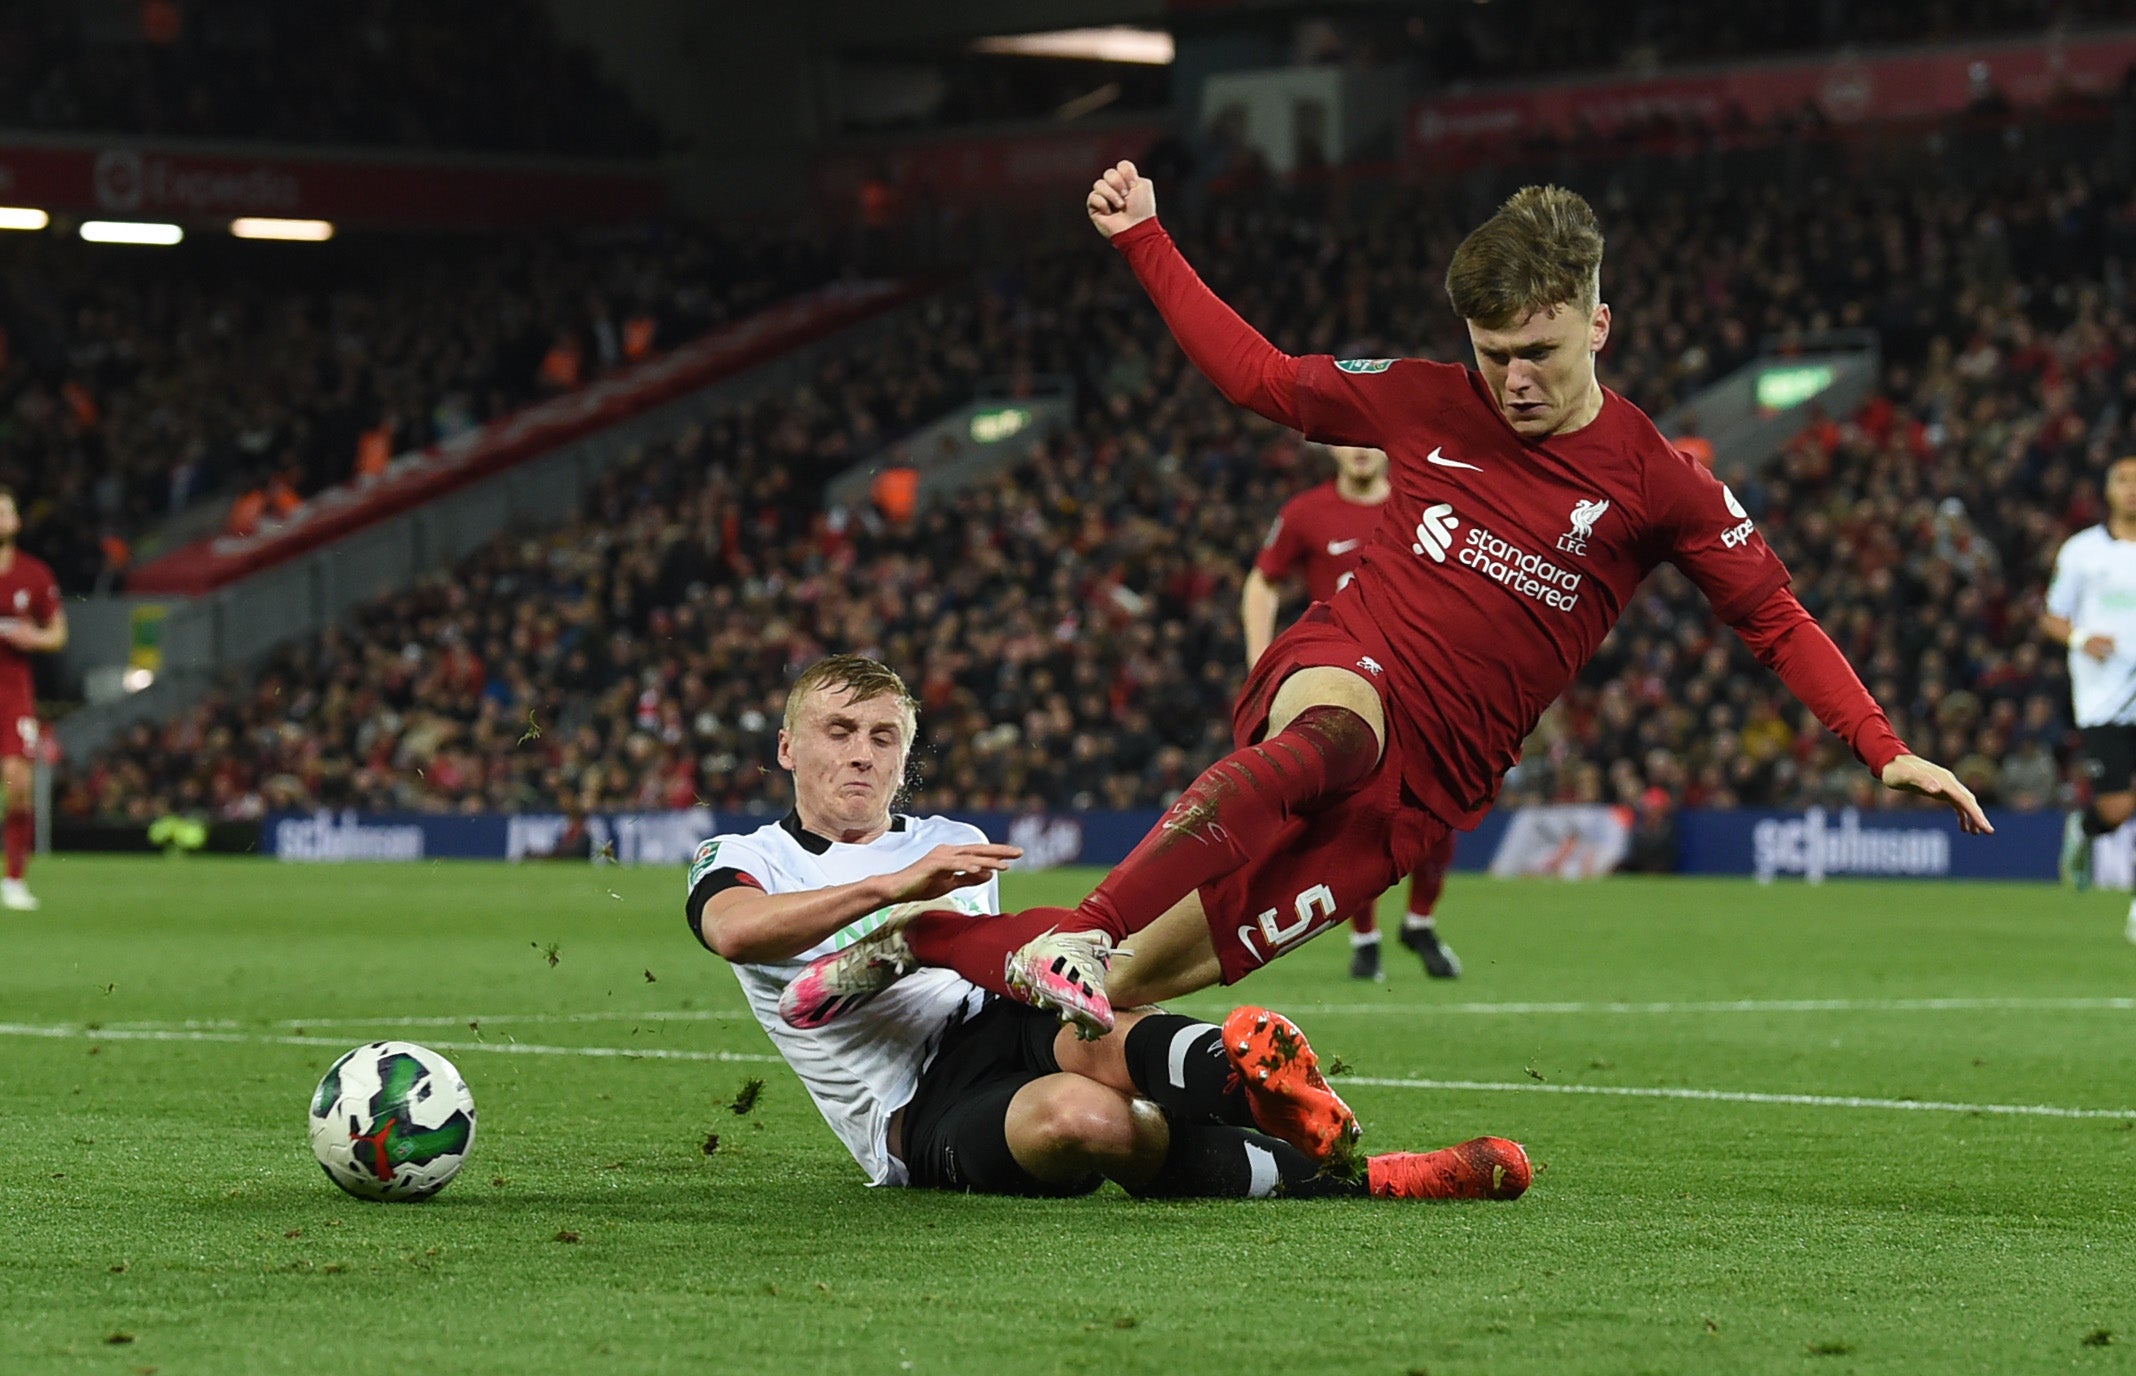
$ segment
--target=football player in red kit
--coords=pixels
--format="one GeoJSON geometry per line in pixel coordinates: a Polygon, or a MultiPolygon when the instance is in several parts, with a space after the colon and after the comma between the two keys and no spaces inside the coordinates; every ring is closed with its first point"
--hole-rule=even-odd
{"type": "Polygon", "coordinates": [[[1254,667],[1232,717],[1236,750],[1205,771],[1081,904],[981,919],[927,912],[819,961],[794,982],[790,1018],[805,1024],[917,964],[947,966],[984,987],[1053,1009],[1091,1034],[1112,1024],[1111,1003],[1144,1004],[1242,977],[1302,944],[1406,873],[1450,830],[1471,827],[1488,808],[1539,716],[1591,658],[1647,572],[1667,561],[1685,573],[1744,642],[1887,787],[1947,802],[1968,834],[1992,830],[1970,791],[1948,770],[1909,752],[1837,648],[1789,589],[1789,574],[1731,491],[1672,447],[1637,406],[1598,384],[1593,363],[1612,327],[1599,287],[1604,238],[1589,204],[1561,187],[1525,187],[1465,239],[1452,256],[1445,285],[1469,332],[1476,368],[1417,359],[1342,360],[1283,354],[1220,301],[1188,266],[1159,222],[1151,184],[1123,162],[1095,183],[1085,202],[1092,221],[1129,263],[1188,357],[1231,400],[1323,443],[1384,447],[1394,489],[1349,585],[1276,638],[1254,667]]]}
{"type": "MultiPolygon", "coordinates": [[[[1295,572],[1301,574],[1311,601],[1327,602],[1351,580],[1364,546],[1391,492],[1387,455],[1382,449],[1354,446],[1328,446],[1338,476],[1292,497],[1279,512],[1247,577],[1242,594],[1242,619],[1249,671],[1273,639],[1281,585],[1295,572]]],[[[1439,938],[1434,911],[1454,855],[1454,833],[1449,831],[1411,874],[1409,899],[1400,939],[1419,956],[1431,977],[1457,978],[1462,968],[1453,951],[1439,938]]],[[[1352,927],[1352,978],[1383,980],[1376,898],[1344,916],[1352,927]]]]}
{"type": "Polygon", "coordinates": [[[26,869],[34,837],[32,762],[40,737],[29,654],[56,652],[67,643],[67,623],[54,575],[46,564],[16,547],[21,522],[13,492],[0,486],[0,792],[4,792],[4,878],[0,878],[0,907],[20,911],[35,910],[39,905],[26,886],[26,869]]]}

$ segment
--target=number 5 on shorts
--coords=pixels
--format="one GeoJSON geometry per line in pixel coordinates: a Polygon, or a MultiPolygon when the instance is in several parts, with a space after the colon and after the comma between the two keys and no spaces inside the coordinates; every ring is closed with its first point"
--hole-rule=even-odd
{"type": "Polygon", "coordinates": [[[1268,954],[1262,955],[1254,940],[1254,927],[1242,925],[1238,932],[1241,945],[1264,961],[1272,958],[1287,946],[1309,937],[1335,918],[1337,911],[1336,900],[1329,886],[1320,883],[1298,894],[1294,902],[1295,922],[1280,927],[1277,922],[1278,908],[1269,908],[1258,916],[1259,934],[1267,944],[1268,954]]]}

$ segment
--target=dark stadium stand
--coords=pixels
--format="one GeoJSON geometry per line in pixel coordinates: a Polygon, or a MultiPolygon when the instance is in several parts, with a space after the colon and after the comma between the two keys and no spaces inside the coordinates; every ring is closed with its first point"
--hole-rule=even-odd
{"type": "Polygon", "coordinates": [[[27,546],[42,551],[70,590],[118,589],[132,544],[161,520],[207,502],[219,522],[237,494],[253,493],[250,505],[301,498],[390,456],[454,434],[839,274],[834,253],[809,236],[670,231],[560,239],[357,238],[284,250],[215,239],[169,251],[105,250],[51,234],[0,237],[0,479],[21,494],[27,546]]]}
{"type": "Polygon", "coordinates": [[[1600,69],[1651,70],[1659,66],[1749,59],[1862,45],[1935,43],[2013,33],[2037,33],[2053,25],[2124,19],[2127,9],[2113,0],[1963,0],[1959,3],[1813,5],[1777,0],[1748,0],[1719,7],[1700,0],[1644,0],[1618,6],[1554,5],[1532,0],[1501,0],[1494,4],[1442,6],[1409,19],[1404,28],[1408,53],[1432,80],[1441,82],[1524,78],[1600,69]]]}
{"type": "Polygon", "coordinates": [[[322,6],[161,1],[100,6],[33,0],[0,8],[0,128],[137,135],[586,156],[645,155],[659,150],[661,138],[621,92],[598,75],[586,53],[562,43],[539,0],[381,0],[322,6]]]}
{"type": "MultiPolygon", "coordinates": [[[[550,538],[504,540],[454,574],[375,606],[345,632],[287,653],[161,730],[145,726],[65,778],[60,805],[69,816],[147,819],[175,806],[235,817],[319,804],[423,810],[777,805],[785,777],[770,766],[785,675],[828,649],[868,649],[904,670],[927,707],[911,791],[920,807],[1135,806],[1163,802],[1222,748],[1241,655],[1236,613],[1240,575],[1276,505],[1319,471],[1302,445],[1223,402],[1188,370],[1121,265],[1095,246],[1025,264],[930,306],[900,333],[788,396],[744,409],[611,477],[579,523],[550,538]],[[1075,374],[1082,404],[1074,432],[1050,438],[1023,469],[905,527],[819,509],[822,479],[964,397],[976,376],[1024,371],[1075,374]]],[[[1656,414],[1748,357],[1762,335],[1861,323],[1884,330],[1887,389],[1860,414],[1822,422],[1741,494],[1906,738],[1952,763],[1995,803],[2040,808],[2061,800],[2068,730],[2061,667],[2031,630],[2058,534],[2096,516],[2095,465],[2136,438],[2123,371],[2136,339],[2109,260],[2125,261],[2136,227],[2127,180],[2062,164],[1989,191],[1840,184],[1610,204],[1606,292],[1619,322],[1602,377],[1656,414]]],[[[1674,804],[1894,802],[1759,668],[1675,573],[1664,569],[1532,743],[1506,798],[1674,804]]],[[[1262,203],[1179,224],[1189,254],[1246,315],[1291,349],[1460,354],[1436,277],[1464,217],[1413,192],[1355,199],[1333,224],[1262,203]]]]}

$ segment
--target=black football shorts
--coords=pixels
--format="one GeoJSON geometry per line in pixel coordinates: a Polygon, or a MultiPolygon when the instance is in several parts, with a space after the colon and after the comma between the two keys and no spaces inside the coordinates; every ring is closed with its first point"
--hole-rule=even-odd
{"type": "Polygon", "coordinates": [[[1006,1113],[1015,1094],[1032,1081],[1060,1072],[1052,1049],[1061,1025],[1056,1015],[992,995],[978,1013],[952,1029],[921,1078],[903,1117],[903,1157],[913,1186],[975,1193],[1056,1197],[1088,1194],[1103,1183],[1100,1175],[1061,1184],[1039,1180],[1014,1159],[1006,1139],[1006,1113]]]}

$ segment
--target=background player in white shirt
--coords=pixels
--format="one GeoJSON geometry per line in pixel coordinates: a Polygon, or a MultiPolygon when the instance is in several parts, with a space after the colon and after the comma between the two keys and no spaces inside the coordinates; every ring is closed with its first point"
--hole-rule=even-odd
{"type": "Polygon", "coordinates": [[[822,1026],[799,1030],[782,1019],[780,1002],[808,996],[789,987],[810,962],[873,931],[902,902],[996,912],[998,874],[1019,853],[957,820],[892,814],[916,726],[916,704],[897,675],[872,659],[847,654],[812,665],[790,690],[778,759],[794,776],[795,811],[776,824],[703,842],[690,872],[687,916],[703,944],[732,963],[757,1018],[872,1183],[1035,1195],[1085,1194],[1110,1177],[1137,1194],[1164,1196],[1372,1195],[1398,1198],[1517,1197],[1531,1177],[1519,1146],[1491,1137],[1434,1152],[1375,1155],[1357,1177],[1321,1169],[1355,1138],[1355,1118],[1323,1081],[1296,1027],[1263,1009],[1238,1009],[1222,1028],[1153,1009],[1125,1013],[1105,1038],[1082,1042],[1051,1014],[983,992],[948,970],[917,971],[822,1026]]]}
{"type": "MultiPolygon", "coordinates": [[[[2136,812],[2136,456],[2119,458],[2108,468],[2104,486],[2108,520],[2070,536],[2057,554],[2041,627],[2048,637],[2067,646],[2074,718],[2082,739],[2084,766],[2092,782],[2093,796],[2088,809],[2071,813],[2065,824],[2062,867],[2065,878],[2082,888],[2089,886],[2093,837],[2115,831],[2136,812]]],[[[2136,903],[2132,903],[2126,931],[2136,942],[2136,903]]]]}

